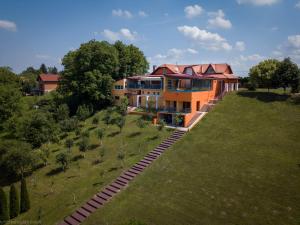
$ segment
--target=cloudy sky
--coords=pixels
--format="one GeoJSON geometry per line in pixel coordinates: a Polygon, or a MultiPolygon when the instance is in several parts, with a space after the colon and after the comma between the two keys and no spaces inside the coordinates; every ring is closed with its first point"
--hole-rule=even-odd
{"type": "Polygon", "coordinates": [[[0,66],[11,66],[15,72],[19,72],[31,65],[37,67],[43,62],[50,66],[58,66],[61,70],[60,60],[68,51],[78,48],[81,43],[94,39],[99,40],[106,40],[112,43],[117,40],[135,44],[143,50],[151,65],[158,65],[164,63],[190,64],[199,63],[230,63],[237,75],[247,75],[249,67],[266,58],[282,58],[288,56],[300,65],[300,0],[229,0],[223,1],[209,0],[205,1],[155,0],[113,0],[107,1],[85,0],[53,0],[49,1],[35,0],[0,0],[0,66]]]}

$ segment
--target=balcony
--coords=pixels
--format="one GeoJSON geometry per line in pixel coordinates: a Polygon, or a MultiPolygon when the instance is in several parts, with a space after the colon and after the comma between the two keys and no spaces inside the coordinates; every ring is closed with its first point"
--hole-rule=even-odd
{"type": "Polygon", "coordinates": [[[162,89],[162,85],[160,84],[143,84],[131,83],[133,84],[128,84],[128,87],[126,88],[131,89],[156,89],[154,90],[162,89]]]}
{"type": "Polygon", "coordinates": [[[171,113],[182,113],[184,114],[191,113],[191,108],[184,108],[180,110],[178,110],[174,107],[167,107],[163,108],[160,112],[171,113]]]}

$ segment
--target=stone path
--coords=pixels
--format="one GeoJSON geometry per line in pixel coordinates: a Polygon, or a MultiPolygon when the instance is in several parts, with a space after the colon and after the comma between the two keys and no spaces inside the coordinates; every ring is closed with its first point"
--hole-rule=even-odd
{"type": "Polygon", "coordinates": [[[132,166],[131,168],[124,172],[110,184],[102,189],[99,193],[96,194],[84,204],[74,212],[70,215],[65,218],[62,222],[58,223],[60,225],[76,225],[80,224],[90,215],[98,209],[102,207],[114,196],[127,187],[130,182],[145,169],[171,146],[178,140],[186,133],[183,131],[176,130],[170,137],[166,139],[159,145],[153,150],[147,154],[144,158],[137,163],[132,166]]]}

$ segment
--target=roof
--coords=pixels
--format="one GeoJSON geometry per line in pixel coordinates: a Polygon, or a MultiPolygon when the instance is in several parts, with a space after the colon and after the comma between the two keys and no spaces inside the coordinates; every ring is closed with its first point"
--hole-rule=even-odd
{"type": "Polygon", "coordinates": [[[225,79],[238,79],[238,77],[233,74],[230,64],[224,63],[222,64],[200,64],[182,65],[168,64],[164,64],[160,66],[154,71],[153,71],[152,75],[158,75],[160,74],[155,74],[158,69],[161,68],[168,68],[172,73],[166,75],[175,77],[175,75],[179,75],[183,78],[184,77],[188,78],[187,77],[191,78],[191,75],[186,74],[185,71],[188,67],[193,69],[193,78],[199,77],[200,78],[204,78],[225,79]],[[211,73],[206,73],[210,66],[213,70],[213,74],[211,73]],[[188,76],[183,76],[183,75],[187,75],[188,76]]]}
{"type": "Polygon", "coordinates": [[[58,82],[58,81],[60,77],[59,75],[55,74],[40,74],[39,77],[39,79],[45,82],[58,82]]]}

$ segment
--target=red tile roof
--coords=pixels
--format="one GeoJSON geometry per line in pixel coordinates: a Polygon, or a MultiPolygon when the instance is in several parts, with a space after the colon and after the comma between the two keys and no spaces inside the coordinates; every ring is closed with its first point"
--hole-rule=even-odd
{"type": "Polygon", "coordinates": [[[45,82],[58,82],[58,81],[60,77],[59,75],[55,74],[40,74],[39,77],[39,79],[45,82]]]}

